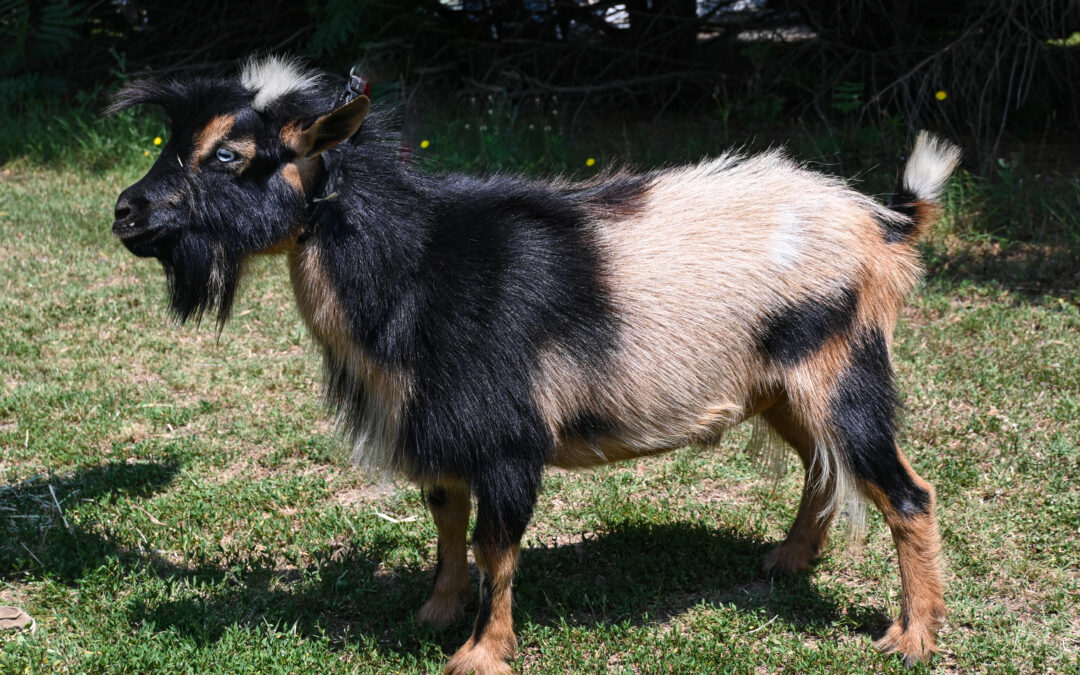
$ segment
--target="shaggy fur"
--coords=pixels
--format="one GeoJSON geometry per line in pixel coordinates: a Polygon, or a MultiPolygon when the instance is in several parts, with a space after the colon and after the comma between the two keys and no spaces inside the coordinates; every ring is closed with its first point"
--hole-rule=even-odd
{"type": "Polygon", "coordinates": [[[750,157],[730,154],[696,165],[637,175],[611,174],[586,183],[419,173],[402,160],[383,113],[369,113],[366,96],[338,105],[317,76],[289,61],[274,58],[246,63],[239,77],[132,83],[118,93],[112,111],[145,102],[162,106],[172,122],[172,135],[148,176],[120,194],[113,229],[133,253],[162,261],[174,315],[182,322],[216,310],[219,324],[227,320],[245,260],[257,253],[285,253],[300,313],[324,354],[326,396],[360,463],[405,476],[423,487],[440,532],[435,590],[419,617],[443,623],[461,617],[468,581],[465,552],[470,495],[476,499],[475,556],[482,575],[480,610],[472,636],[447,665],[450,672],[503,672],[516,644],[511,621],[511,584],[520,540],[532,515],[545,465],[579,467],[659,453],[690,444],[709,446],[732,426],[757,415],[798,452],[806,473],[804,496],[790,536],[764,563],[771,573],[809,568],[842,501],[868,497],[885,515],[897,543],[904,594],[902,617],[878,645],[911,661],[928,658],[943,615],[933,489],[911,469],[896,445],[896,407],[889,343],[898,313],[921,272],[914,242],[936,213],[936,201],[959,156],[955,147],[921,133],[891,208],[881,205],[832,178],[805,169],[778,151],[750,157]]]}

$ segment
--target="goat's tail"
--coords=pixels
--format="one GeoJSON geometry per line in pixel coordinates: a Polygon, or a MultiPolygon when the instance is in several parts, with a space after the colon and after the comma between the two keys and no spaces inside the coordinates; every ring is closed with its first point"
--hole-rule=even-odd
{"type": "Polygon", "coordinates": [[[919,239],[941,212],[940,200],[947,180],[960,161],[961,151],[959,147],[926,131],[920,131],[895,192],[887,206],[901,217],[889,224],[887,238],[889,242],[913,242],[919,239]]]}

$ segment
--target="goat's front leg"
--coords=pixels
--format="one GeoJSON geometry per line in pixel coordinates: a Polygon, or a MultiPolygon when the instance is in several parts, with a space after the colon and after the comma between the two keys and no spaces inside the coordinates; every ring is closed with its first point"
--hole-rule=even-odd
{"type": "Polygon", "coordinates": [[[517,644],[513,626],[511,588],[519,554],[520,540],[531,517],[540,481],[507,472],[498,478],[505,483],[488,492],[481,484],[476,491],[478,515],[473,540],[473,551],[481,576],[480,605],[472,635],[448,662],[446,669],[448,675],[507,673],[512,672],[507,662],[515,653],[517,644]],[[518,484],[508,491],[505,484],[512,481],[518,484]]]}
{"type": "Polygon", "coordinates": [[[470,491],[463,483],[447,483],[425,489],[425,496],[438,531],[438,559],[432,596],[419,610],[416,620],[441,625],[448,625],[464,618],[464,603],[469,591],[469,582],[467,556],[467,533],[470,511],[470,491]]]}

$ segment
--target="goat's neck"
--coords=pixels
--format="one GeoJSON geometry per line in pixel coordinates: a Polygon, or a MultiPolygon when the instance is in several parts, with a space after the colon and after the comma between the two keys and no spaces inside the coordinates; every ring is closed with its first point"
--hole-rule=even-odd
{"type": "Polygon", "coordinates": [[[341,353],[356,346],[389,364],[404,364],[412,339],[409,317],[412,308],[408,304],[418,281],[417,273],[428,228],[425,215],[431,212],[422,195],[424,179],[414,175],[394,158],[393,163],[353,163],[346,160],[338,170],[337,196],[324,206],[325,212],[304,240],[295,244],[289,252],[290,275],[300,312],[316,340],[332,351],[341,353]]]}

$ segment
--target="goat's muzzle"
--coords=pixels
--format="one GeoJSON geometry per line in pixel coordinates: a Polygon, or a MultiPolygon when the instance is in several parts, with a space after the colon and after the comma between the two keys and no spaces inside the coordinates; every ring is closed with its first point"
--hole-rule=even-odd
{"type": "Polygon", "coordinates": [[[167,229],[160,224],[153,223],[150,217],[150,202],[143,194],[134,193],[130,188],[119,195],[114,214],[115,219],[112,228],[114,234],[136,255],[146,257],[154,255],[157,248],[151,245],[167,229]]]}

